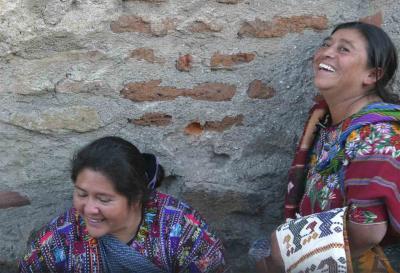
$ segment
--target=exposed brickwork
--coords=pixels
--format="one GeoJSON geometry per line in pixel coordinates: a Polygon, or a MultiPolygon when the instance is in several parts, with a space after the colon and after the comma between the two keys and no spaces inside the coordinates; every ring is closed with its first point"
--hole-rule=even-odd
{"type": "Polygon", "coordinates": [[[247,93],[250,98],[261,99],[268,99],[274,96],[276,92],[272,87],[266,85],[260,80],[255,80],[250,83],[248,88],[247,93]]]}
{"type": "Polygon", "coordinates": [[[145,126],[166,126],[172,123],[172,116],[165,113],[155,112],[151,113],[147,113],[137,119],[130,119],[129,122],[136,125],[145,126]]]}
{"type": "Polygon", "coordinates": [[[203,126],[200,122],[196,121],[192,122],[185,127],[185,133],[191,135],[199,135],[203,133],[205,131],[213,131],[222,132],[229,129],[233,126],[242,126],[243,124],[244,117],[241,113],[240,115],[234,116],[228,116],[224,117],[221,121],[206,121],[203,126]]]}
{"type": "Polygon", "coordinates": [[[242,0],[217,0],[218,3],[231,4],[236,4],[240,2],[242,0]]]}
{"type": "Polygon", "coordinates": [[[362,22],[363,22],[375,25],[379,27],[381,27],[383,22],[383,15],[382,11],[380,11],[370,16],[364,17],[359,20],[362,22]]]}
{"type": "Polygon", "coordinates": [[[154,50],[150,48],[139,48],[132,50],[130,53],[130,57],[139,60],[144,60],[150,63],[165,63],[165,60],[162,58],[158,57],[154,54],[154,50]]]}
{"type": "Polygon", "coordinates": [[[117,21],[115,21],[111,22],[111,30],[116,33],[129,32],[151,33],[151,24],[148,22],[144,21],[141,17],[135,16],[120,16],[117,21]]]}
{"type": "Polygon", "coordinates": [[[18,207],[25,206],[30,204],[30,200],[26,197],[17,192],[5,191],[0,191],[0,209],[3,209],[13,207],[18,207]]]}
{"type": "Polygon", "coordinates": [[[241,113],[240,115],[234,116],[233,117],[229,116],[224,117],[222,121],[209,121],[205,122],[204,129],[206,130],[213,131],[222,132],[230,128],[235,125],[238,126],[242,126],[243,124],[244,117],[241,113]]]}
{"type": "Polygon", "coordinates": [[[149,22],[138,16],[120,16],[117,21],[112,21],[110,25],[111,30],[116,33],[130,32],[134,32],[151,34],[155,36],[164,36],[168,34],[171,30],[175,30],[176,26],[176,20],[168,18],[163,19],[159,22],[149,22]]]}
{"type": "Polygon", "coordinates": [[[194,135],[196,136],[202,134],[204,130],[203,126],[198,122],[193,122],[189,124],[185,127],[185,133],[189,135],[194,135]]]}
{"type": "Polygon", "coordinates": [[[220,32],[223,29],[222,26],[218,25],[214,23],[202,21],[198,20],[199,21],[194,21],[194,22],[190,24],[189,29],[191,32],[196,33],[216,32],[220,32]]]}
{"type": "Polygon", "coordinates": [[[161,80],[154,80],[146,82],[128,83],[121,91],[121,95],[125,98],[138,102],[145,101],[157,101],[172,100],[180,96],[190,97],[197,100],[218,101],[227,101],[232,99],[236,91],[236,86],[220,83],[204,83],[196,86],[192,89],[180,89],[175,87],[159,86],[161,84],[161,80]]]}
{"type": "Polygon", "coordinates": [[[210,63],[211,69],[215,70],[218,69],[227,69],[229,70],[233,68],[233,66],[243,63],[248,63],[254,60],[256,55],[253,53],[242,53],[227,55],[221,54],[218,52],[212,56],[210,63]]]}
{"type": "Polygon", "coordinates": [[[134,1],[138,2],[142,2],[157,3],[162,3],[168,1],[166,0],[124,0],[122,1],[132,2],[136,2],[134,1]]]}
{"type": "Polygon", "coordinates": [[[153,23],[151,28],[152,32],[151,33],[155,36],[164,36],[171,32],[176,30],[177,20],[175,19],[169,18],[165,18],[158,22],[153,23]]]}
{"type": "Polygon", "coordinates": [[[248,21],[243,23],[238,33],[239,37],[249,37],[264,38],[281,37],[289,33],[297,32],[301,32],[306,29],[313,29],[319,31],[327,28],[328,24],[328,19],[324,16],[309,16],[303,15],[305,16],[279,17],[275,17],[272,22],[264,21],[257,18],[255,21],[248,21]]]}
{"type": "Polygon", "coordinates": [[[199,100],[216,101],[228,101],[232,99],[236,92],[236,88],[234,85],[230,85],[221,83],[205,83],[197,86],[192,89],[188,94],[188,96],[193,97],[191,98],[199,100]]]}
{"type": "Polygon", "coordinates": [[[192,66],[193,57],[189,54],[184,55],[180,56],[176,62],[176,68],[180,71],[184,72],[188,72],[191,70],[192,66]]]}

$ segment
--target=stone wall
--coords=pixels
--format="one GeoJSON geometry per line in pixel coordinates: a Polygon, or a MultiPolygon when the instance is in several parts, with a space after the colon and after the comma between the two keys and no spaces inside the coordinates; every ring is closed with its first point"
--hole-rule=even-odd
{"type": "Polygon", "coordinates": [[[345,21],[364,19],[382,26],[400,47],[400,2],[392,0],[305,1],[300,0],[45,0],[0,0],[0,271],[11,272],[15,259],[22,254],[31,233],[71,204],[71,183],[69,177],[69,159],[77,148],[100,136],[117,135],[132,141],[143,151],[156,153],[165,168],[168,176],[161,190],[186,200],[201,211],[224,242],[229,261],[235,272],[252,272],[245,255],[251,241],[268,233],[282,220],[282,207],[286,174],[308,110],[315,94],[312,84],[310,64],[314,50],[335,24],[345,21]]]}

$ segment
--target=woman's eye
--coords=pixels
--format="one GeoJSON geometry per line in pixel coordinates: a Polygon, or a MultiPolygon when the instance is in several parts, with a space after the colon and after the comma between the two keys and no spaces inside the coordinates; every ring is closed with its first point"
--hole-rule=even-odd
{"type": "Polygon", "coordinates": [[[342,52],[349,52],[349,49],[345,47],[339,47],[339,51],[342,52]]]}
{"type": "Polygon", "coordinates": [[[98,200],[103,203],[109,203],[111,200],[112,199],[100,197],[99,196],[98,200]]]}
{"type": "Polygon", "coordinates": [[[81,198],[88,196],[87,195],[86,193],[78,192],[77,193],[78,197],[82,197],[81,198]]]}
{"type": "Polygon", "coordinates": [[[329,46],[328,42],[324,41],[320,46],[321,47],[326,48],[324,47],[329,47],[329,46]]]}

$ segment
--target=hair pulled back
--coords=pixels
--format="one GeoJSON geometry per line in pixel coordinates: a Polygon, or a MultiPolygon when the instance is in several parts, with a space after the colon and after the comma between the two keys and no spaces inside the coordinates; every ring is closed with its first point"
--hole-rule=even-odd
{"type": "Polygon", "coordinates": [[[331,35],[341,29],[356,29],[364,38],[367,45],[367,49],[368,67],[377,69],[377,71],[380,71],[380,76],[377,72],[377,80],[374,87],[371,91],[380,97],[384,102],[399,103],[399,96],[395,94],[389,89],[394,79],[398,64],[397,53],[396,48],[388,35],[380,28],[374,25],[362,22],[348,22],[337,25],[332,32],[331,35]]]}
{"type": "Polygon", "coordinates": [[[164,177],[164,171],[161,165],[159,165],[155,156],[151,154],[143,154],[131,143],[119,137],[108,136],[96,140],[80,149],[74,156],[71,163],[71,178],[74,184],[78,176],[84,169],[88,169],[99,172],[108,178],[112,182],[114,187],[117,192],[127,197],[129,203],[137,201],[146,202],[152,190],[160,185],[164,177]]]}

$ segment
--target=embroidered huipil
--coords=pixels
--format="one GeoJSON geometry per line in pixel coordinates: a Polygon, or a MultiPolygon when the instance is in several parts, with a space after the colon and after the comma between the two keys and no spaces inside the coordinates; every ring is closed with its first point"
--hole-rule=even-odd
{"type": "MultiPolygon", "coordinates": [[[[138,252],[150,262],[154,264],[164,272],[196,272],[200,273],[207,272],[223,272],[225,267],[222,242],[210,232],[206,223],[199,213],[184,203],[168,195],[157,192],[153,192],[149,200],[144,206],[144,218],[137,235],[129,244],[131,250],[138,252]]],[[[20,262],[20,272],[75,272],[90,273],[103,272],[103,259],[97,240],[91,237],[86,230],[85,222],[75,209],[71,209],[56,218],[38,232],[37,236],[30,244],[28,252],[20,262]]]]}

